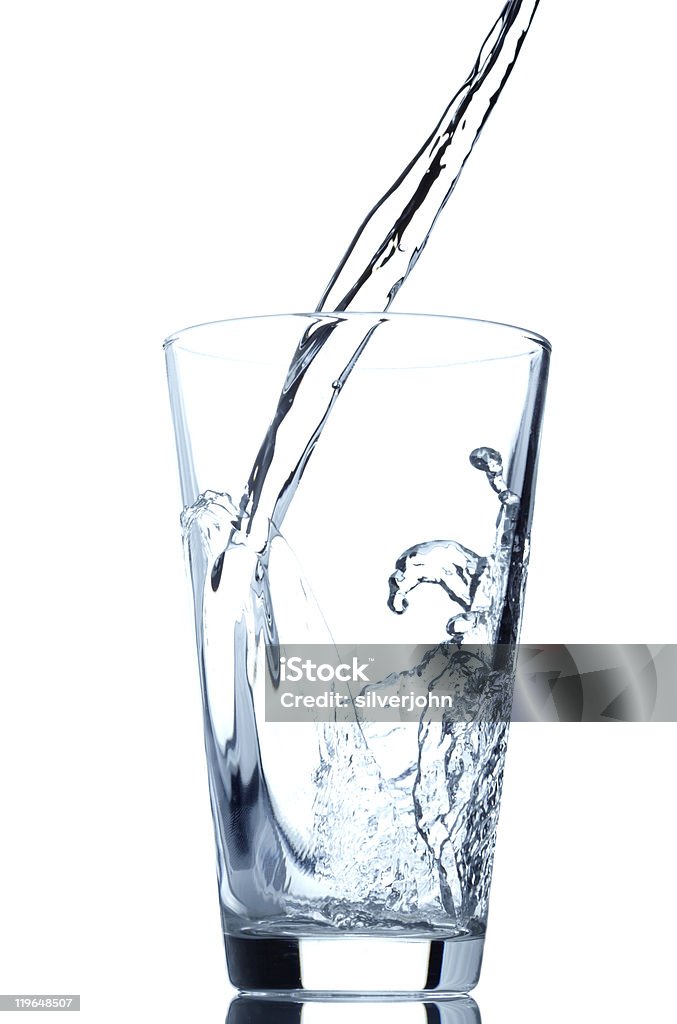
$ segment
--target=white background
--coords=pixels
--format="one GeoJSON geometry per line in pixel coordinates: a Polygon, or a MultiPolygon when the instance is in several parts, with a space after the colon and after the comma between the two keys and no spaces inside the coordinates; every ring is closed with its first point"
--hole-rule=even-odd
{"type": "MultiPolygon", "coordinates": [[[[461,0],[219,3],[101,2],[6,2],[2,48],[2,352],[3,624],[0,741],[0,991],[82,992],[85,1021],[223,1019],[227,1000],[218,918],[199,701],[178,532],[178,491],[160,342],[176,328],[224,316],[312,308],[363,215],[419,146],[463,76],[499,4],[461,0]]],[[[674,11],[660,0],[543,0],[517,68],[397,309],[461,314],[518,323],[547,335],[554,346],[524,638],[534,642],[674,642],[675,329],[674,324],[674,11]]],[[[485,1023],[667,1020],[674,1011],[674,726],[515,726],[508,760],[485,967],[477,997],[485,1023]]]]}

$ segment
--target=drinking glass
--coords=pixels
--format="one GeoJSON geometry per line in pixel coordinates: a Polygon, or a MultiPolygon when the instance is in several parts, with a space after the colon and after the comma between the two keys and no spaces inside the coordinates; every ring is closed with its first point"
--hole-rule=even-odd
{"type": "Polygon", "coordinates": [[[230,320],[182,330],[165,343],[183,506],[181,522],[192,587],[222,923],[230,978],[236,987],[250,992],[411,994],[468,992],[478,981],[483,949],[517,644],[521,620],[540,433],[550,349],[544,338],[512,326],[447,317],[402,314],[316,313],[230,320]],[[357,711],[359,695],[399,694],[415,683],[428,699],[444,676],[457,700],[453,710],[357,711]],[[303,695],[291,711],[281,708],[290,666],[304,664],[303,694],[321,688],[338,694],[339,668],[353,667],[346,706],[307,710],[303,695]],[[373,648],[396,658],[393,671],[378,672],[364,652],[373,648]]]}

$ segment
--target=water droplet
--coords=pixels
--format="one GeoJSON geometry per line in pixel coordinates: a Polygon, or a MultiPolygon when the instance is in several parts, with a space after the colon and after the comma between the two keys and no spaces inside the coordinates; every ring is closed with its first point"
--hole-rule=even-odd
{"type": "Polygon", "coordinates": [[[492,475],[495,475],[501,472],[503,467],[502,460],[500,453],[492,448],[485,447],[481,447],[472,451],[469,457],[471,463],[473,467],[492,475]]]}

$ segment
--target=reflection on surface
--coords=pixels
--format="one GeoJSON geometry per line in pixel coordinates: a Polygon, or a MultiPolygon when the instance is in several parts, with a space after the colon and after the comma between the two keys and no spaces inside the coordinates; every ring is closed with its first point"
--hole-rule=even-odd
{"type": "Polygon", "coordinates": [[[262,998],[245,996],[237,998],[231,1003],[225,1024],[343,1024],[348,1018],[351,1024],[482,1024],[478,1005],[469,997],[463,996],[443,1001],[381,1001],[367,997],[348,999],[339,997],[325,1001],[316,1000],[300,1001],[288,999],[262,998]]]}

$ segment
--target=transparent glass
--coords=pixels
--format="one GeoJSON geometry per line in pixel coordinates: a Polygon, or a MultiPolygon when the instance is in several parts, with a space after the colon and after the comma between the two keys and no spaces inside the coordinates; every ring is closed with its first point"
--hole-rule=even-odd
{"type": "Polygon", "coordinates": [[[514,650],[519,635],[543,404],[550,350],[543,338],[517,328],[479,321],[402,314],[310,314],[229,320],[189,329],[169,338],[165,345],[183,501],[182,526],[192,584],[210,787],[216,839],[220,902],[230,978],[241,989],[260,992],[379,993],[466,992],[476,984],[481,964],[509,718],[505,696],[482,720],[354,721],[269,721],[265,708],[266,677],[289,645],[322,645],[344,651],[363,644],[436,645],[455,656],[483,643],[514,650]]]}

